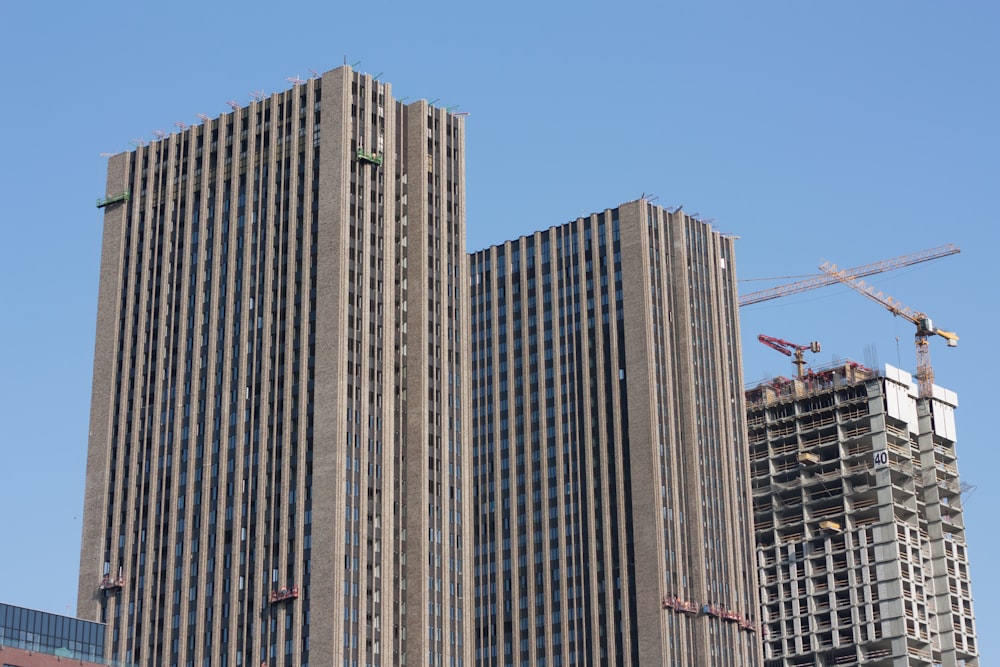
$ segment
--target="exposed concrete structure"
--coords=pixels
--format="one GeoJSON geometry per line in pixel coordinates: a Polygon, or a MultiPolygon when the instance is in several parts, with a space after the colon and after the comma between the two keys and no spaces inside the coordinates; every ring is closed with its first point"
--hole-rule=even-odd
{"type": "Polygon", "coordinates": [[[141,664],[234,667],[245,665],[472,665],[471,619],[463,589],[471,565],[472,534],[461,523],[471,492],[469,433],[462,429],[462,405],[468,405],[468,334],[464,196],[464,129],[462,119],[423,101],[402,105],[386,84],[345,66],[109,160],[104,235],[79,593],[79,615],[107,623],[108,658],[141,664]]]}
{"type": "Polygon", "coordinates": [[[758,606],[754,564],[733,240],[712,231],[709,225],[640,200],[472,254],[471,263],[476,556],[475,584],[477,664],[485,665],[761,665],[760,640],[755,617],[758,606]]]}
{"type": "Polygon", "coordinates": [[[882,377],[854,362],[810,373],[804,380],[777,379],[746,392],[766,663],[775,667],[846,665],[975,667],[978,663],[969,569],[955,448],[954,393],[934,386],[932,399],[917,399],[917,388],[909,374],[889,366],[882,377]]]}

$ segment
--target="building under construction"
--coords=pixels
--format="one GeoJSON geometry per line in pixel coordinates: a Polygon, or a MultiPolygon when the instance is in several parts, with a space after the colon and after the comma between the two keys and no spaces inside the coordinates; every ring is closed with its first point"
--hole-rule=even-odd
{"type": "Polygon", "coordinates": [[[912,376],[888,365],[882,375],[850,361],[789,380],[782,378],[758,385],[746,393],[765,661],[768,667],[795,667],[862,664],[885,666],[974,666],[979,665],[962,506],[963,488],[958,477],[954,412],[957,394],[934,385],[928,397],[920,399],[912,376]]]}

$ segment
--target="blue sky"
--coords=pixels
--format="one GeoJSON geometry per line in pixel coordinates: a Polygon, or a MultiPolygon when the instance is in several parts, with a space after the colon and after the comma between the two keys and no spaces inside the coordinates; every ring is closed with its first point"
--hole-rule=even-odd
{"type": "MultiPolygon", "coordinates": [[[[951,242],[962,247],[961,255],[871,278],[873,284],[962,336],[957,350],[932,340],[931,355],[939,384],[958,392],[959,466],[965,481],[977,486],[965,501],[982,663],[1000,661],[1000,574],[988,562],[1000,545],[994,508],[1000,505],[1000,452],[991,429],[997,371],[997,231],[1000,5],[983,1],[953,3],[890,0],[863,2],[545,3],[358,3],[334,11],[334,2],[290,8],[260,3],[20,3],[0,1],[0,71],[6,91],[0,110],[3,242],[0,246],[0,514],[0,600],[66,614],[75,610],[102,217],[93,201],[104,192],[104,153],[128,150],[129,141],[227,111],[226,101],[287,88],[286,78],[350,63],[393,84],[396,97],[422,98],[467,111],[468,244],[473,250],[648,194],[716,221],[718,229],[740,236],[737,270],[743,279],[810,274],[824,258],[848,267],[951,242]]],[[[821,363],[847,357],[914,368],[913,326],[846,288],[834,287],[742,309],[746,380],[792,373],[789,361],[753,340],[761,332],[799,343],[822,341],[821,363]]],[[[768,285],[746,281],[746,292],[768,285]]]]}

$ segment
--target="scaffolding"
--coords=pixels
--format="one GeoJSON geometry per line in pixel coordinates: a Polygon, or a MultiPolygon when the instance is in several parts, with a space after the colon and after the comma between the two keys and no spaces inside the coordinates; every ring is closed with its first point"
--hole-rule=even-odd
{"type": "Polygon", "coordinates": [[[876,373],[857,362],[848,359],[834,363],[833,365],[807,371],[802,377],[793,379],[780,376],[768,381],[757,383],[746,391],[747,404],[752,406],[800,399],[814,394],[823,393],[839,387],[876,377],[876,373]]]}

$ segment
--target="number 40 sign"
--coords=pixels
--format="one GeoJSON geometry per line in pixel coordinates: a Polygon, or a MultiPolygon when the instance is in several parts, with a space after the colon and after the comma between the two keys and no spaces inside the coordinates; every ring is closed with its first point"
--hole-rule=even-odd
{"type": "Polygon", "coordinates": [[[873,452],[873,461],[875,468],[887,467],[888,463],[888,451],[884,449],[873,452]]]}

